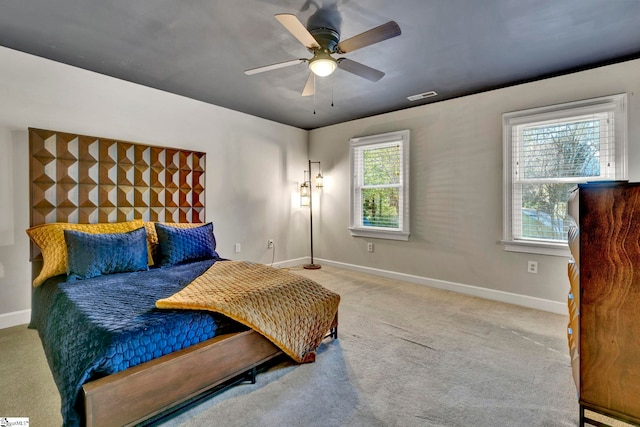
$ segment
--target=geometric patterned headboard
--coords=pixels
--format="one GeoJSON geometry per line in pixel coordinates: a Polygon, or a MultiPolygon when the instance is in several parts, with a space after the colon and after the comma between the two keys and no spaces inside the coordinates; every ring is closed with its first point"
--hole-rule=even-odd
{"type": "Polygon", "coordinates": [[[31,128],[30,132],[32,225],[51,222],[91,223],[125,221],[139,218],[148,221],[183,222],[204,222],[204,191],[205,153],[151,146],[100,138],[31,128]]]}
{"type": "Polygon", "coordinates": [[[136,219],[164,222],[205,222],[205,153],[178,149],[158,147],[96,137],[29,128],[31,226],[54,222],[87,223],[119,222],[136,219]]]}

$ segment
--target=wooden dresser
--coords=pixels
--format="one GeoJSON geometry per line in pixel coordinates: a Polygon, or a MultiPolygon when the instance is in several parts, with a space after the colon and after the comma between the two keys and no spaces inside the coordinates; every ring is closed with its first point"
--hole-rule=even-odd
{"type": "Polygon", "coordinates": [[[568,302],[570,318],[568,332],[568,339],[574,379],[578,390],[580,407],[580,426],[591,424],[585,414],[586,409],[625,421],[640,424],[640,183],[610,182],[579,185],[572,194],[569,203],[569,213],[574,223],[569,234],[569,245],[572,255],[568,270],[571,286],[568,302]]]}

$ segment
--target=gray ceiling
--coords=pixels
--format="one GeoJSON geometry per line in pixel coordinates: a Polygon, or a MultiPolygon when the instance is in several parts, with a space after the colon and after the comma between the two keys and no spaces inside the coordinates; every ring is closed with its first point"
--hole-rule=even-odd
{"type": "Polygon", "coordinates": [[[0,5],[0,45],[89,70],[302,128],[311,129],[359,118],[613,62],[640,57],[640,0],[256,0],[1,0],[0,5]],[[249,76],[243,70],[311,55],[273,16],[278,13],[293,13],[306,25],[309,18],[334,22],[343,40],[394,19],[403,31],[400,36],[342,55],[387,73],[376,84],[340,69],[331,76],[317,80],[315,97],[300,97],[308,75],[307,63],[249,76]],[[411,103],[406,96],[434,90],[439,96],[411,103]]]}

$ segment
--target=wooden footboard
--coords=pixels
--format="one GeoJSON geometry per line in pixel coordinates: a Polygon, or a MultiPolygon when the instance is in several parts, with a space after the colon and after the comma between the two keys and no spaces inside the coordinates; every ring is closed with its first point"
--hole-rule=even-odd
{"type": "Polygon", "coordinates": [[[193,346],[112,375],[84,384],[86,426],[118,426],[133,425],[160,413],[274,358],[283,353],[264,337],[252,330],[220,336],[193,346]]]}

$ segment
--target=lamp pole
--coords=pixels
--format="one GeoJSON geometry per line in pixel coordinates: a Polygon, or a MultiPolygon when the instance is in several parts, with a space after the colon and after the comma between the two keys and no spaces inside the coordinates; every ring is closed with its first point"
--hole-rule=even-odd
{"type": "Polygon", "coordinates": [[[311,168],[312,163],[317,163],[320,168],[320,161],[312,162],[310,159],[308,163],[309,183],[309,201],[310,223],[310,245],[311,263],[303,265],[303,269],[319,269],[322,267],[318,264],[314,264],[313,245],[313,198],[312,193],[311,168]]]}

